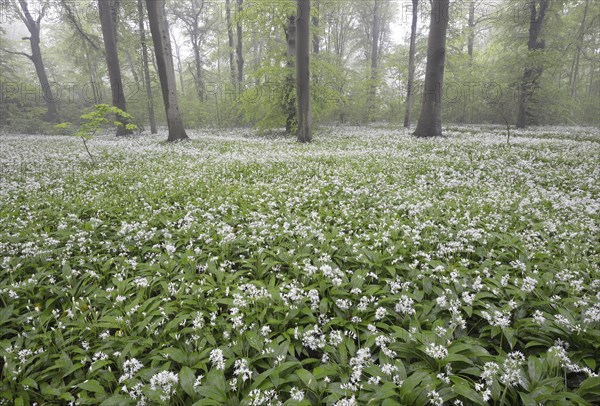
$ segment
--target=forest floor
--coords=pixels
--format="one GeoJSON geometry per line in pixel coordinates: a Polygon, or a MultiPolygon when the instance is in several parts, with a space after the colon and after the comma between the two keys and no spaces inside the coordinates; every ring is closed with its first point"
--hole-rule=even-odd
{"type": "Polygon", "coordinates": [[[315,134],[315,142],[305,146],[279,134],[263,135],[243,129],[189,132],[193,141],[167,145],[165,133],[122,138],[106,135],[89,140],[92,162],[80,139],[62,136],[0,135],[0,405],[58,404],[175,405],[446,404],[600,404],[600,130],[596,128],[540,128],[514,133],[507,145],[505,130],[491,127],[450,127],[443,139],[423,140],[412,138],[407,131],[382,128],[324,127],[315,134]]]}

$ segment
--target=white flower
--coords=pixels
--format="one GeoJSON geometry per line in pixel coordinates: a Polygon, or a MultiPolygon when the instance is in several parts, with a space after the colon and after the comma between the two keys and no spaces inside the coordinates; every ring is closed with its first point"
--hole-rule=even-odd
{"type": "Polygon", "coordinates": [[[396,304],[395,306],[395,310],[397,313],[410,315],[415,314],[415,310],[413,309],[414,301],[413,299],[405,295],[402,295],[399,300],[396,304]]]}
{"type": "Polygon", "coordinates": [[[386,308],[382,307],[378,307],[375,314],[375,318],[376,320],[380,320],[384,318],[385,317],[387,312],[386,308]]]}
{"type": "Polygon", "coordinates": [[[290,391],[290,395],[293,400],[300,401],[304,400],[304,398],[305,396],[303,391],[295,387],[292,387],[290,391]]]}
{"type": "Polygon", "coordinates": [[[248,367],[248,361],[245,359],[239,359],[235,361],[234,366],[234,374],[242,377],[242,380],[245,381],[251,378],[252,374],[252,372],[248,367]]]}
{"type": "Polygon", "coordinates": [[[143,364],[135,358],[132,358],[123,362],[123,375],[119,379],[119,384],[125,380],[133,378],[134,374],[143,368],[143,364]]]}
{"type": "Polygon", "coordinates": [[[174,386],[176,386],[178,382],[178,377],[175,373],[168,371],[162,371],[152,376],[150,380],[151,390],[159,390],[163,393],[159,396],[161,400],[166,401],[170,399],[174,386]]]}
{"type": "Polygon", "coordinates": [[[426,354],[427,354],[433,358],[437,359],[441,359],[445,358],[448,354],[448,351],[444,346],[440,345],[436,345],[432,343],[431,343],[426,346],[425,350],[426,354]]]}
{"type": "Polygon", "coordinates": [[[217,348],[211,351],[209,360],[217,370],[224,370],[225,368],[225,363],[223,354],[222,350],[217,348]]]}
{"type": "Polygon", "coordinates": [[[535,290],[536,286],[538,282],[537,280],[528,276],[523,279],[522,287],[521,285],[521,290],[526,293],[529,293],[535,290]]]}
{"type": "Polygon", "coordinates": [[[441,396],[434,390],[433,390],[429,392],[428,393],[429,400],[431,405],[440,406],[444,405],[443,404],[443,400],[441,396]]]}

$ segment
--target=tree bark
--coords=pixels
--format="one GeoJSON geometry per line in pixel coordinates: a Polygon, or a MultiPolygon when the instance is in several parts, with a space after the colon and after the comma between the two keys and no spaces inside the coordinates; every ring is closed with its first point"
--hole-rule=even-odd
{"type": "Polygon", "coordinates": [[[41,10],[39,15],[36,20],[31,15],[28,4],[26,0],[19,0],[19,4],[21,9],[19,16],[26,26],[30,34],[29,40],[31,49],[31,55],[23,54],[33,62],[41,88],[42,94],[47,110],[43,118],[47,122],[56,122],[59,120],[58,107],[58,101],[54,96],[53,91],[50,85],[43,60],[40,45],[40,33],[41,21],[45,13],[45,7],[41,10]]]}
{"type": "Polygon", "coordinates": [[[433,0],[428,41],[426,71],[421,112],[414,135],[418,137],[433,137],[442,135],[441,118],[442,92],[443,86],[446,48],[446,36],[448,24],[449,10],[449,0],[433,0]]]}
{"type": "Polygon", "coordinates": [[[581,53],[583,46],[584,35],[585,29],[585,25],[587,17],[589,5],[589,0],[585,0],[584,12],[582,20],[578,34],[576,50],[574,60],[572,66],[570,78],[571,92],[571,97],[575,98],[577,91],[577,83],[579,70],[580,58],[581,53]]]}
{"type": "Polygon", "coordinates": [[[469,61],[469,66],[471,66],[473,59],[474,44],[475,34],[475,1],[471,1],[469,5],[468,28],[468,40],[467,49],[469,61]]]}
{"type": "Polygon", "coordinates": [[[284,109],[287,113],[286,120],[286,132],[290,134],[292,133],[293,129],[297,127],[297,122],[296,99],[294,92],[294,81],[295,65],[294,60],[296,56],[296,16],[292,15],[288,17],[288,21],[285,31],[287,47],[286,56],[287,57],[286,64],[288,71],[286,78],[284,97],[284,109]]]}
{"type": "MultiPolygon", "coordinates": [[[[183,77],[183,70],[182,59],[180,50],[180,46],[175,39],[172,39],[171,42],[175,52],[174,56],[176,60],[176,66],[175,70],[176,70],[179,81],[181,93],[183,95],[185,95],[185,85],[183,77]]],[[[169,37],[174,37],[173,35],[169,37]]]]}
{"type": "Polygon", "coordinates": [[[231,79],[232,83],[234,84],[236,80],[236,72],[235,74],[236,69],[234,61],[234,40],[232,27],[231,16],[231,9],[230,0],[226,0],[226,19],[228,38],[228,43],[229,47],[228,51],[229,57],[229,63],[231,79]]]}
{"type": "Polygon", "coordinates": [[[373,17],[371,29],[371,71],[369,91],[369,97],[367,105],[367,121],[373,120],[373,113],[377,89],[379,53],[379,49],[381,29],[381,4],[379,0],[375,0],[373,10],[373,17]]]}
{"type": "Polygon", "coordinates": [[[137,86],[139,83],[139,78],[137,72],[135,68],[135,64],[131,53],[127,47],[125,50],[125,55],[126,53],[127,60],[133,79],[137,86]]]}
{"type": "Polygon", "coordinates": [[[237,45],[236,50],[238,74],[237,81],[241,90],[243,84],[244,76],[244,70],[243,47],[243,30],[241,20],[241,15],[243,4],[243,0],[237,0],[237,24],[236,28],[237,34],[237,45]]]}
{"type": "MultiPolygon", "coordinates": [[[[115,5],[112,0],[98,0],[100,19],[105,49],[105,54],[109,77],[112,96],[112,104],[126,113],[126,104],[118,56],[115,21],[114,19],[116,11],[112,9],[115,5]]],[[[117,136],[120,136],[132,134],[132,130],[126,128],[128,121],[118,114],[116,118],[120,124],[117,128],[117,136]]]]}
{"type": "Polygon", "coordinates": [[[179,108],[176,87],[176,79],[174,70],[173,59],[168,24],[164,10],[165,0],[146,0],[150,27],[154,45],[156,60],[159,76],[169,131],[168,140],[170,142],[180,141],[188,138],[184,128],[179,108]]]}
{"type": "Polygon", "coordinates": [[[151,130],[151,134],[157,134],[157,129],[155,117],[153,95],[149,68],[148,55],[148,51],[146,42],[145,21],[142,0],[137,0],[138,17],[138,21],[140,32],[140,37],[142,53],[142,58],[144,81],[146,90],[147,102],[147,106],[151,130]]]}
{"type": "Polygon", "coordinates": [[[320,37],[318,32],[320,23],[319,16],[320,4],[319,0],[316,0],[315,4],[316,12],[314,16],[312,17],[312,21],[314,29],[313,36],[313,52],[315,55],[319,54],[320,50],[320,37]]]}
{"type": "Polygon", "coordinates": [[[298,141],[304,143],[312,142],[312,117],[310,87],[310,57],[309,53],[310,47],[310,0],[297,0],[297,22],[296,26],[297,30],[296,47],[296,96],[298,103],[298,110],[297,114],[298,122],[298,141]]]}
{"type": "Polygon", "coordinates": [[[412,17],[411,30],[409,54],[409,64],[407,88],[406,110],[404,120],[404,128],[410,128],[412,119],[412,111],[414,99],[414,87],[415,65],[416,42],[418,15],[418,4],[419,0],[412,0],[412,17]]]}
{"type": "MultiPolygon", "coordinates": [[[[536,83],[543,71],[543,67],[539,65],[535,66],[529,66],[524,69],[524,73],[521,82],[519,96],[519,106],[516,128],[525,128],[527,125],[527,117],[529,113],[529,102],[533,94],[536,83]]],[[[530,0],[530,20],[528,46],[528,52],[532,52],[545,49],[545,41],[538,41],[544,19],[550,0],[535,0],[530,0]],[[539,1],[539,11],[537,7],[537,1],[539,1]]]]}

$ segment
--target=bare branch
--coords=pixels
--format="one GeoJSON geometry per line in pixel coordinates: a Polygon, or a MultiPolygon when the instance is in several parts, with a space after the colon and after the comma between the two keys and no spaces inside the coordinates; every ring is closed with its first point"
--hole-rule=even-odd
{"type": "Polygon", "coordinates": [[[33,60],[33,58],[32,56],[28,54],[23,52],[13,51],[4,48],[0,48],[0,50],[9,54],[18,55],[26,57],[31,60],[33,60]]]}

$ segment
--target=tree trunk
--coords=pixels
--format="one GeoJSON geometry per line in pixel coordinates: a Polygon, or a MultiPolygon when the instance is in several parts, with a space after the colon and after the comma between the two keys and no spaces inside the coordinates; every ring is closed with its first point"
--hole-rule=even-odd
{"type": "MultiPolygon", "coordinates": [[[[88,66],[89,79],[92,92],[93,100],[94,105],[99,104],[101,100],[101,97],[98,91],[98,85],[96,79],[96,70],[95,66],[91,63],[89,52],[87,48],[88,47],[84,47],[84,53],[86,60],[87,68],[88,66]]],[[[88,93],[84,92],[86,102],[88,93]]]]}
{"type": "Polygon", "coordinates": [[[236,70],[234,62],[234,40],[232,27],[231,16],[231,9],[230,0],[226,0],[226,19],[228,38],[228,43],[229,47],[228,51],[229,57],[229,63],[231,79],[232,83],[234,84],[236,80],[236,75],[235,70],[236,70]]]}
{"type": "MultiPolygon", "coordinates": [[[[204,102],[204,84],[202,70],[202,61],[201,56],[200,45],[198,41],[192,41],[192,49],[194,57],[195,67],[195,81],[197,93],[200,102],[204,102]]],[[[196,34],[194,38],[199,38],[196,34]]]]}
{"type": "Polygon", "coordinates": [[[320,50],[320,37],[318,32],[320,23],[319,18],[320,3],[319,0],[316,0],[315,4],[316,12],[314,16],[312,17],[312,21],[314,29],[313,36],[313,52],[315,55],[319,54],[320,50]]]}
{"type": "Polygon", "coordinates": [[[135,64],[131,53],[129,49],[130,48],[125,48],[125,52],[128,64],[134,81],[137,86],[139,83],[139,78],[137,72],[135,68],[135,64]]]}
{"type": "MultiPolygon", "coordinates": [[[[521,81],[519,97],[519,105],[517,123],[517,128],[525,128],[527,124],[529,101],[533,94],[536,83],[543,71],[543,66],[529,66],[524,69],[523,77],[521,81]]],[[[530,0],[530,21],[528,45],[528,51],[531,53],[545,48],[545,42],[538,40],[541,31],[544,18],[550,0],[534,0],[530,0]],[[537,9],[536,4],[539,1],[539,10],[537,9]]]]}
{"type": "Polygon", "coordinates": [[[143,4],[142,0],[137,0],[138,16],[138,22],[140,30],[140,37],[142,52],[142,57],[144,80],[146,90],[147,102],[147,106],[151,130],[151,134],[157,134],[157,129],[155,117],[153,95],[149,68],[147,44],[146,44],[145,21],[143,9],[143,4]]]}
{"type": "Polygon", "coordinates": [[[174,38],[172,41],[172,47],[173,45],[175,51],[175,55],[174,55],[177,62],[176,67],[177,75],[179,79],[180,88],[182,96],[183,95],[185,95],[185,85],[183,77],[183,68],[181,54],[180,50],[180,46],[174,38]]]}
{"type": "Polygon", "coordinates": [[[449,10],[449,0],[433,0],[428,41],[426,71],[421,112],[414,135],[418,137],[433,137],[442,135],[441,118],[441,108],[446,48],[446,36],[448,24],[449,10]]]}
{"type": "Polygon", "coordinates": [[[379,52],[379,47],[381,28],[381,22],[380,1],[376,0],[374,1],[373,16],[371,31],[371,73],[369,91],[369,97],[367,105],[367,121],[373,120],[373,112],[377,89],[378,70],[379,52]]]}
{"type": "Polygon", "coordinates": [[[296,96],[298,103],[298,111],[297,115],[298,121],[298,141],[305,143],[312,141],[312,117],[310,87],[310,57],[309,53],[310,47],[310,0],[297,0],[297,22],[296,26],[297,30],[296,47],[296,96]]]}
{"type": "Polygon", "coordinates": [[[169,131],[168,141],[171,142],[189,139],[184,128],[179,108],[176,87],[176,79],[174,70],[173,59],[168,26],[164,9],[165,0],[146,0],[150,27],[154,45],[157,65],[169,131]]]}
{"type": "Polygon", "coordinates": [[[589,5],[589,0],[585,0],[584,12],[582,20],[578,34],[576,50],[574,60],[572,66],[570,78],[571,92],[571,97],[574,98],[577,93],[577,83],[579,70],[580,58],[581,53],[583,46],[584,35],[585,29],[585,25],[587,17],[589,5]]]}
{"type": "Polygon", "coordinates": [[[416,42],[418,15],[418,4],[419,0],[412,0],[412,17],[411,30],[409,54],[409,64],[407,88],[406,110],[404,120],[404,128],[410,128],[412,119],[412,112],[414,97],[414,87],[415,65],[416,42]]]}
{"type": "Polygon", "coordinates": [[[21,19],[25,24],[30,34],[29,40],[32,54],[26,56],[33,62],[41,88],[43,97],[47,110],[43,118],[47,122],[56,122],[59,120],[58,107],[58,101],[54,96],[46,71],[41,52],[40,43],[40,31],[41,21],[44,16],[44,10],[42,10],[36,20],[31,15],[28,4],[26,0],[19,0],[19,4],[21,8],[21,19]]]}
{"type": "Polygon", "coordinates": [[[287,59],[286,64],[288,71],[286,78],[284,97],[284,109],[287,113],[285,129],[287,133],[291,134],[294,128],[297,128],[296,100],[294,92],[294,81],[295,65],[294,60],[296,56],[296,16],[292,15],[288,17],[288,21],[285,31],[287,47],[286,55],[287,59]]]}
{"type": "Polygon", "coordinates": [[[243,32],[241,20],[241,15],[243,3],[243,0],[237,0],[237,20],[238,20],[236,29],[237,31],[237,45],[236,50],[238,73],[237,81],[240,89],[242,88],[244,77],[244,70],[243,47],[243,32]]]}
{"type": "MultiPolygon", "coordinates": [[[[112,0],[98,0],[99,12],[103,38],[105,47],[105,54],[109,77],[112,96],[112,102],[113,106],[117,107],[126,113],[126,103],[123,86],[117,48],[116,35],[115,37],[116,29],[114,22],[115,11],[113,8],[114,4],[112,0]]],[[[116,118],[120,124],[117,128],[117,136],[120,136],[132,134],[132,131],[126,128],[128,121],[119,115],[116,118]]]]}
{"type": "Polygon", "coordinates": [[[475,1],[471,1],[469,6],[468,27],[468,45],[467,43],[468,50],[469,66],[473,65],[472,64],[473,58],[474,43],[475,35],[475,1]]]}

